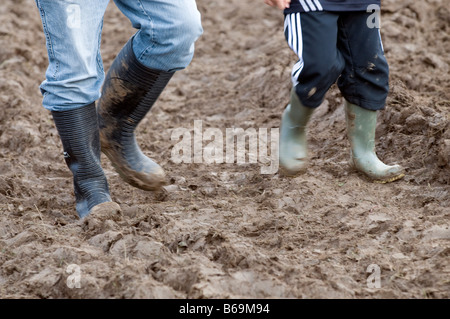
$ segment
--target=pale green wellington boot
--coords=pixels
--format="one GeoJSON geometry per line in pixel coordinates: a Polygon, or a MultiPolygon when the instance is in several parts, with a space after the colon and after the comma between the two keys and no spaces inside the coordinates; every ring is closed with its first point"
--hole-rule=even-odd
{"type": "Polygon", "coordinates": [[[375,152],[375,134],[377,118],[377,111],[368,110],[351,103],[345,100],[345,110],[348,136],[351,147],[351,161],[356,169],[364,173],[375,182],[382,183],[388,183],[399,179],[405,176],[404,168],[398,165],[394,165],[390,166],[383,163],[377,156],[375,152]]]}
{"type": "Polygon", "coordinates": [[[303,106],[293,88],[291,92],[290,104],[285,109],[282,116],[280,131],[279,160],[282,173],[288,176],[293,176],[301,173],[305,171],[307,166],[308,149],[307,144],[306,127],[309,120],[315,109],[303,106]]]}

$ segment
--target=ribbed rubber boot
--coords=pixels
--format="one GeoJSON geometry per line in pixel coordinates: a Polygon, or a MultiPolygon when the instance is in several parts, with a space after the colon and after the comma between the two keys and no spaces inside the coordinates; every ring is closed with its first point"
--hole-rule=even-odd
{"type": "Polygon", "coordinates": [[[134,132],[139,123],[149,111],[171,78],[174,73],[151,69],[141,64],[134,55],[132,47],[132,39],[123,48],[115,59],[106,77],[102,91],[102,96],[98,103],[98,114],[100,129],[100,135],[102,152],[109,158],[112,164],[123,180],[135,187],[145,190],[156,190],[166,183],[164,170],[156,163],[143,154],[136,141],[134,132]]]}
{"type": "Polygon", "coordinates": [[[108,183],[100,163],[100,150],[99,133],[96,109],[94,103],[74,110],[60,112],[56,111],[51,112],[63,146],[65,160],[73,175],[73,180],[76,203],[76,209],[80,218],[86,217],[97,205],[111,201],[108,183]]]}
{"type": "Polygon", "coordinates": [[[308,149],[306,131],[307,124],[315,109],[303,106],[298,97],[294,88],[291,92],[290,104],[285,109],[282,116],[280,131],[280,154],[279,152],[280,165],[282,173],[288,176],[293,176],[301,173],[305,171],[307,166],[308,149]]]}
{"type": "Polygon", "coordinates": [[[396,165],[385,165],[377,156],[375,150],[375,136],[377,117],[377,111],[368,110],[346,101],[345,108],[347,128],[347,132],[351,148],[351,162],[357,170],[363,173],[376,182],[383,183],[391,182],[399,179],[405,176],[403,167],[396,165]]]}

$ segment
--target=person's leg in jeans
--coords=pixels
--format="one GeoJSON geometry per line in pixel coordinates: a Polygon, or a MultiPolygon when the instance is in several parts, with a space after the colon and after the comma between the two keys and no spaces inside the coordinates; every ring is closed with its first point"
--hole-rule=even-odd
{"type": "Polygon", "coordinates": [[[118,205],[112,202],[110,195],[107,181],[100,163],[100,149],[98,124],[96,115],[95,102],[100,96],[99,91],[104,78],[104,74],[99,49],[103,17],[108,1],[104,0],[91,1],[87,0],[56,1],[50,0],[35,0],[41,15],[48,51],[49,65],[45,75],[45,79],[40,87],[43,94],[43,106],[51,112],[62,142],[65,160],[73,175],[74,190],[76,201],[76,209],[81,219],[94,211],[109,211],[116,213],[120,211],[118,205]]]}
{"type": "Polygon", "coordinates": [[[144,190],[155,190],[161,187],[165,182],[165,174],[163,169],[155,162],[143,154],[136,142],[134,133],[137,126],[154,104],[176,71],[183,69],[191,62],[194,52],[194,43],[202,32],[200,16],[194,0],[146,0],[136,1],[114,0],[118,7],[130,20],[133,26],[138,29],[135,35],[128,41],[114,60],[106,78],[98,105],[98,112],[102,150],[111,161],[117,172],[127,183],[144,190]]]}
{"type": "Polygon", "coordinates": [[[404,177],[404,169],[398,165],[387,165],[380,161],[375,152],[375,134],[377,118],[377,111],[385,108],[385,104],[389,89],[389,67],[383,51],[379,29],[368,26],[367,21],[371,13],[363,12],[350,12],[341,14],[339,22],[339,37],[338,46],[346,62],[345,67],[338,81],[338,85],[345,99],[345,104],[347,132],[351,147],[351,163],[360,171],[376,181],[383,182],[390,182],[404,177]]]}

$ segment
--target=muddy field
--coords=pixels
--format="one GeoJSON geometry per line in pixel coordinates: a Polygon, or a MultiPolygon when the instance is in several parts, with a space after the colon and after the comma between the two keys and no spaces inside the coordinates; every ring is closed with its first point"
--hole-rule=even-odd
{"type": "MultiPolygon", "coordinates": [[[[159,162],[167,172],[169,184],[162,193],[145,192],[122,183],[106,157],[101,156],[113,197],[123,208],[123,217],[100,228],[89,229],[80,224],[75,212],[71,175],[64,162],[61,144],[50,115],[41,105],[42,98],[38,88],[47,67],[47,54],[39,14],[33,1],[4,0],[0,9],[0,298],[433,298],[450,298],[450,11],[446,0],[403,1],[383,0],[382,36],[391,71],[391,90],[385,111],[380,112],[377,133],[377,153],[386,162],[403,164],[407,170],[406,178],[390,184],[374,184],[348,166],[349,149],[341,97],[336,87],[331,88],[326,100],[313,117],[309,130],[311,164],[307,173],[293,179],[274,174],[261,174],[261,164],[175,164],[171,159],[172,150],[179,140],[171,140],[173,129],[185,128],[193,132],[195,120],[202,120],[202,130],[217,128],[225,134],[227,128],[279,128],[281,112],[288,102],[291,69],[296,59],[283,38],[283,17],[281,12],[258,1],[227,0],[198,1],[205,34],[197,41],[195,58],[188,68],[177,73],[151,112],[138,128],[138,140],[144,152],[159,162]],[[370,284],[375,275],[370,269],[380,269],[380,289],[370,284]],[[80,288],[70,288],[67,284],[77,273],[80,279],[80,288]]],[[[134,29],[111,2],[106,13],[102,42],[102,53],[106,70],[134,29]]]]}

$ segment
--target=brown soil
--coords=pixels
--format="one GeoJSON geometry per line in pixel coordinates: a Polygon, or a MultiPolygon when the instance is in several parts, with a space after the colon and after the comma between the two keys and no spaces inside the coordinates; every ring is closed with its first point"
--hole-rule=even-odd
{"type": "MultiPolygon", "coordinates": [[[[283,13],[258,1],[197,1],[203,20],[204,34],[197,43],[194,60],[188,68],[177,73],[151,112],[138,128],[137,136],[142,149],[164,167],[170,181],[164,193],[145,192],[123,183],[105,156],[101,156],[113,197],[122,207],[123,215],[108,221],[102,231],[82,226],[75,212],[71,175],[63,160],[61,144],[49,112],[41,106],[42,98],[38,88],[47,67],[47,54],[39,14],[33,1],[7,1],[0,8],[0,242],[0,298],[417,298],[448,298],[450,294],[450,131],[449,126],[450,104],[450,13],[446,0],[403,1],[383,0],[382,35],[391,70],[391,89],[386,109],[380,113],[377,134],[377,153],[387,164],[396,162],[408,168],[406,178],[390,184],[374,184],[348,166],[349,144],[346,137],[342,99],[335,86],[330,90],[326,101],[315,114],[309,129],[311,163],[307,173],[295,178],[261,174],[259,164],[173,164],[170,151],[177,142],[170,139],[173,129],[181,127],[192,129],[194,120],[203,120],[203,128],[277,128],[290,91],[290,72],[296,58],[283,39],[283,13]],[[371,264],[379,265],[381,273],[381,288],[367,288],[368,268],[371,264]],[[78,264],[81,277],[80,288],[69,288],[67,266],[78,264]]],[[[105,17],[102,50],[106,70],[133,30],[129,22],[111,2],[105,17]]]]}

